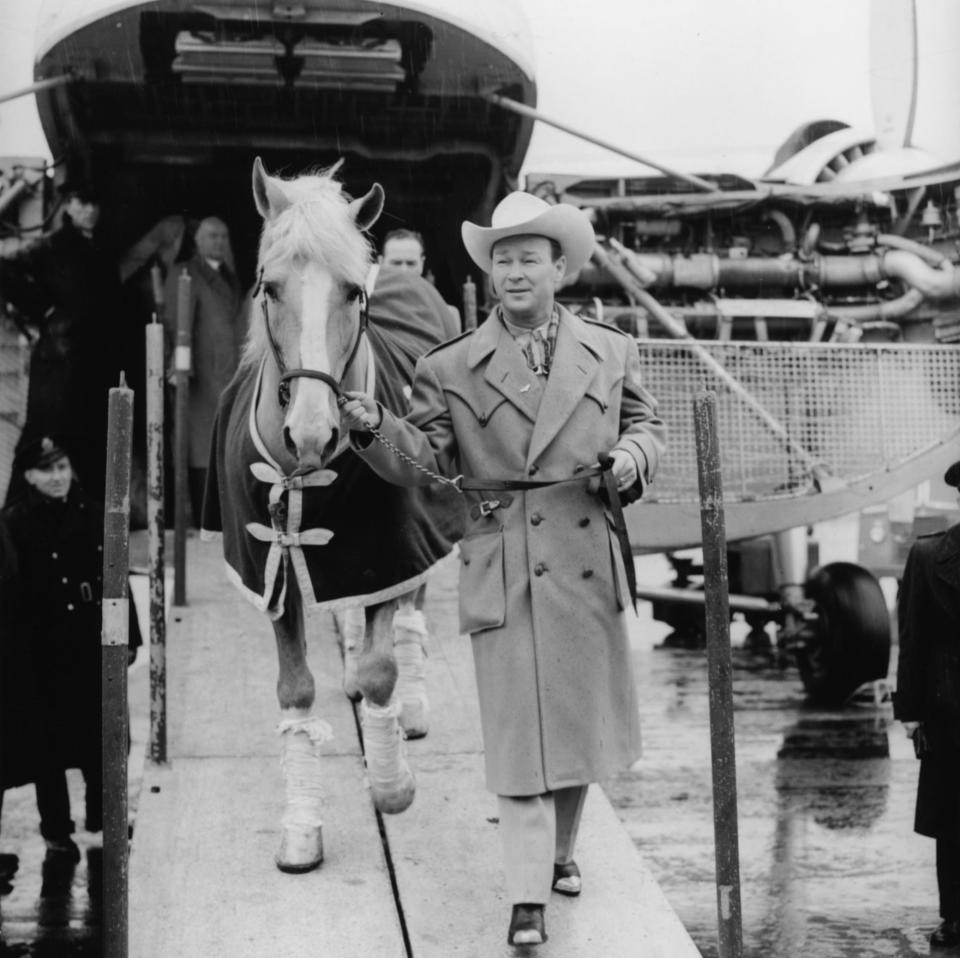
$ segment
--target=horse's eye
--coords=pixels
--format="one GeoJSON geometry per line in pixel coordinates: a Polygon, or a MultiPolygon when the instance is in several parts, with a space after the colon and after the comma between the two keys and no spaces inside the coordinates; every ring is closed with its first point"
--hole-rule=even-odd
{"type": "Polygon", "coordinates": [[[265,296],[275,303],[279,297],[278,283],[267,281],[263,283],[263,291],[265,296]]]}
{"type": "Polygon", "coordinates": [[[347,302],[352,303],[357,301],[361,295],[363,289],[359,286],[352,286],[348,291],[346,296],[347,302]]]}

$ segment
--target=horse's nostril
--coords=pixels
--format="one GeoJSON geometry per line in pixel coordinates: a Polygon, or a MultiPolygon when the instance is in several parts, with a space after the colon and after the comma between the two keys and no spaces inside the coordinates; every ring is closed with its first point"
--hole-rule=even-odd
{"type": "Polygon", "coordinates": [[[334,428],[331,434],[331,438],[325,446],[323,452],[323,458],[324,462],[329,460],[336,450],[339,443],[339,429],[334,428]]]}
{"type": "Polygon", "coordinates": [[[295,456],[298,454],[297,446],[292,437],[289,427],[284,427],[282,431],[284,444],[287,450],[295,456]]]}

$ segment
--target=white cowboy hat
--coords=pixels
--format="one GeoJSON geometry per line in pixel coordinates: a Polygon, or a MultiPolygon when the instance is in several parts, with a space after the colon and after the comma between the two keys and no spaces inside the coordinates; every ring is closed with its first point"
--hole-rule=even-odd
{"type": "Polygon", "coordinates": [[[586,213],[570,204],[549,204],[540,198],[522,191],[516,191],[507,195],[493,211],[490,227],[482,227],[465,221],[461,228],[463,241],[469,255],[482,270],[489,273],[492,266],[491,251],[494,244],[505,237],[525,235],[543,236],[558,242],[566,259],[565,278],[575,273],[589,260],[595,245],[594,231],[586,213]]]}

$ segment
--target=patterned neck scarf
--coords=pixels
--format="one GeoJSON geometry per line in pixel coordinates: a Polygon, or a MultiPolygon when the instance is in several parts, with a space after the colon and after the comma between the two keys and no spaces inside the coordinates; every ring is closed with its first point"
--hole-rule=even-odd
{"type": "Polygon", "coordinates": [[[548,377],[555,352],[559,321],[559,312],[555,305],[550,319],[535,329],[521,327],[511,323],[505,317],[501,308],[497,307],[500,319],[521,350],[531,371],[539,376],[548,377]]]}

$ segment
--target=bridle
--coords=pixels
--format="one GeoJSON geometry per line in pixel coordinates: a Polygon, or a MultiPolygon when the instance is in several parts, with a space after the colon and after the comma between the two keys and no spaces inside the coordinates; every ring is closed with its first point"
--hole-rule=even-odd
{"type": "MultiPolygon", "coordinates": [[[[358,285],[351,292],[355,292],[360,304],[360,320],[356,337],[343,369],[343,373],[339,382],[330,374],[322,371],[305,368],[297,368],[288,370],[270,326],[266,293],[262,296],[261,303],[265,330],[276,364],[281,375],[278,386],[278,402],[284,410],[290,403],[290,381],[297,378],[309,378],[318,380],[324,383],[334,392],[338,406],[344,405],[347,400],[343,393],[342,385],[355,359],[368,325],[368,316],[369,300],[365,288],[358,285]]],[[[253,294],[254,299],[260,294],[263,283],[263,267],[261,267],[253,294]]]]}

